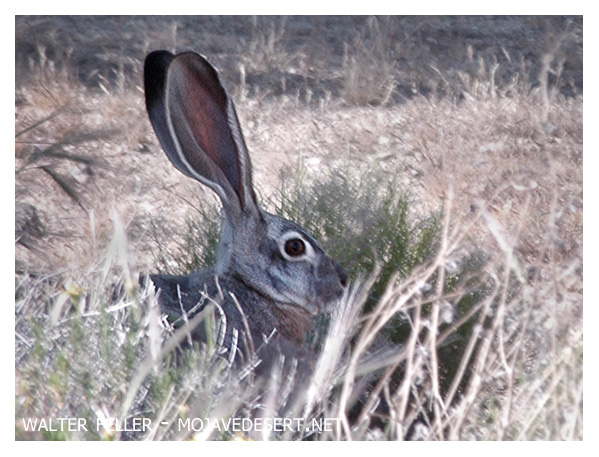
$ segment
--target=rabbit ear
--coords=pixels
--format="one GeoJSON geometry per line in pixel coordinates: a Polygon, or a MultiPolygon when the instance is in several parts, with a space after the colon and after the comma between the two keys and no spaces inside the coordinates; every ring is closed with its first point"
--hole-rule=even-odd
{"type": "Polygon", "coordinates": [[[147,56],[144,68],[144,79],[147,109],[152,123],[163,148],[177,169],[211,188],[219,195],[227,214],[233,216],[240,211],[252,213],[258,210],[252,185],[250,160],[232,101],[221,84],[216,71],[201,55],[191,52],[174,55],[166,51],[156,51],[147,56]]]}

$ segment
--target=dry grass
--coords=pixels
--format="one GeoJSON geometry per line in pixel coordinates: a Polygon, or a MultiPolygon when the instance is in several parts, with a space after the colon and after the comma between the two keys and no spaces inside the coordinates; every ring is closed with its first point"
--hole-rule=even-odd
{"type": "MultiPolygon", "coordinates": [[[[115,19],[26,18],[37,36],[17,27],[16,160],[16,323],[17,415],[70,416],[126,415],[143,410],[150,417],[176,417],[201,412],[218,417],[254,415],[259,388],[238,380],[229,368],[220,366],[213,347],[189,353],[189,367],[171,371],[170,332],[153,327],[152,293],[133,284],[137,271],[180,270],[194,261],[171,255],[189,247],[185,241],[195,210],[217,201],[169,165],[147,122],[140,83],[141,60],[149,48],[193,48],[210,56],[220,66],[236,101],[256,172],[255,177],[264,200],[277,199],[282,167],[301,172],[306,190],[329,170],[343,170],[358,183],[362,169],[372,168],[380,184],[397,181],[398,192],[409,188],[411,221],[444,212],[435,254],[412,270],[384,283],[377,306],[361,314],[377,275],[370,269],[357,269],[353,291],[333,319],[321,362],[312,377],[310,395],[294,406],[298,418],[338,417],[343,427],[310,439],[582,439],[582,27],[576,19],[510,18],[242,18],[158,18],[150,22],[135,17],[115,19]],[[407,327],[400,350],[382,351],[379,338],[399,322],[407,327]],[[443,359],[460,340],[460,362],[447,375],[443,359]],[[473,252],[485,259],[474,271],[462,270],[473,252]],[[115,234],[114,220],[121,220],[128,235],[115,234]],[[110,285],[120,281],[129,286],[119,294],[110,285]],[[212,378],[200,374],[219,365],[212,378]],[[117,41],[104,30],[122,34],[117,41]],[[469,309],[462,306],[476,292],[469,309]],[[151,374],[137,385],[141,373],[151,374]],[[114,347],[100,344],[108,337],[114,347]],[[58,26],[68,20],[72,28],[58,26]]],[[[359,244],[360,232],[350,220],[339,220],[356,239],[323,240],[332,247],[359,244]]],[[[169,428],[155,430],[145,438],[190,438],[169,428]]],[[[251,438],[300,439],[304,434],[256,435],[251,438]]],[[[218,434],[204,434],[197,439],[233,438],[218,434]]],[[[116,438],[73,434],[70,439],[116,438]]],[[[317,219],[317,213],[302,215],[302,220],[317,219]]],[[[272,407],[272,401],[264,397],[258,404],[272,407]]],[[[19,439],[32,438],[20,430],[19,439]]]]}

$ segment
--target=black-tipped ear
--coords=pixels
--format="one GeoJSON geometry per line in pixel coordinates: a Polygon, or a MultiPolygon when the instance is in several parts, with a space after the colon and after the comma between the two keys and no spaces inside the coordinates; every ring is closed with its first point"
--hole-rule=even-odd
{"type": "Polygon", "coordinates": [[[146,106],[150,119],[161,145],[177,169],[190,177],[194,177],[187,170],[183,163],[179,160],[175,154],[170,154],[169,151],[175,151],[175,146],[168,127],[166,115],[166,84],[168,67],[176,55],[164,50],[152,51],[146,58],[144,65],[144,87],[146,106]]]}
{"type": "Polygon", "coordinates": [[[239,210],[252,213],[258,210],[251,181],[251,164],[232,101],[221,83],[217,72],[201,55],[191,52],[174,55],[165,51],[156,51],[147,56],[144,68],[144,81],[146,93],[146,104],[150,118],[162,146],[170,160],[180,171],[210,187],[219,195],[231,215],[239,210]]]}
{"type": "Polygon", "coordinates": [[[152,52],[145,58],[144,69],[144,86],[146,97],[146,104],[148,111],[154,110],[157,101],[163,98],[166,81],[166,74],[168,67],[174,56],[172,53],[162,50],[152,52]]]}

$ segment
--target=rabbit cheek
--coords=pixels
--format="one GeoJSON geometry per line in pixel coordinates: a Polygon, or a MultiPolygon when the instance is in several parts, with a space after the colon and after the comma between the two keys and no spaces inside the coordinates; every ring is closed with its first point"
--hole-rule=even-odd
{"type": "Polygon", "coordinates": [[[281,288],[285,289],[285,294],[290,302],[295,303],[309,314],[317,314],[320,310],[313,305],[318,303],[318,296],[317,287],[313,282],[308,279],[312,276],[312,266],[305,262],[296,262],[292,263],[287,263],[283,266],[285,273],[282,277],[281,288]]]}
{"type": "Polygon", "coordinates": [[[265,279],[267,279],[269,286],[265,292],[270,295],[274,302],[292,303],[302,308],[306,308],[305,304],[310,302],[313,295],[310,291],[311,287],[306,281],[301,279],[307,277],[307,273],[299,262],[290,262],[282,256],[275,242],[272,243],[271,249],[265,250],[263,257],[269,257],[269,263],[264,266],[265,279]]]}

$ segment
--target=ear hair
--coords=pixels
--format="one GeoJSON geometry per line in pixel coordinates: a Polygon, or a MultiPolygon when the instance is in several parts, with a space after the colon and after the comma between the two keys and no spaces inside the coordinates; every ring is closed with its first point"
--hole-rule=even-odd
{"type": "Polygon", "coordinates": [[[251,177],[251,164],[233,103],[222,85],[215,69],[201,55],[191,52],[183,53],[175,56],[167,51],[157,51],[147,56],[144,71],[147,108],[154,128],[167,155],[178,170],[208,186],[218,194],[228,215],[236,214],[240,211],[254,213],[258,210],[251,177]]]}

